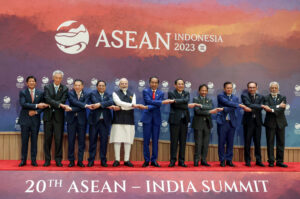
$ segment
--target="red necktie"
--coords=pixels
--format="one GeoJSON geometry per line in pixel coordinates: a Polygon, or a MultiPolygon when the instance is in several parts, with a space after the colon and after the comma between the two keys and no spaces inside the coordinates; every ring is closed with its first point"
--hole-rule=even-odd
{"type": "Polygon", "coordinates": [[[154,101],[155,99],[155,91],[153,91],[152,98],[154,101]]]}
{"type": "Polygon", "coordinates": [[[31,89],[30,92],[31,97],[32,101],[33,104],[34,101],[34,96],[33,89],[31,89]]]}

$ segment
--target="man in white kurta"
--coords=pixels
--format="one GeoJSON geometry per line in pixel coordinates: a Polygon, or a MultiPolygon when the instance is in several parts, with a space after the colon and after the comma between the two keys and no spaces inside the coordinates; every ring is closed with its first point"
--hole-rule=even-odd
{"type": "Polygon", "coordinates": [[[124,143],[124,165],[126,166],[133,167],[133,164],[129,161],[130,155],[131,144],[133,144],[135,134],[134,115],[134,108],[138,108],[143,109],[148,108],[143,105],[136,104],[136,95],[128,90],[128,81],[126,78],[122,78],[119,83],[120,90],[116,91],[112,93],[114,103],[122,109],[114,112],[113,122],[112,126],[110,139],[110,143],[114,143],[115,159],[113,166],[116,167],[120,165],[120,153],[121,143],[124,143]]]}

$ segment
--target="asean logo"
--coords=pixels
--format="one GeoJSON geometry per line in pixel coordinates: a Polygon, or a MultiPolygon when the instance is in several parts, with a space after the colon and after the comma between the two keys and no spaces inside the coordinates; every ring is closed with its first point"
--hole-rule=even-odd
{"type": "Polygon", "coordinates": [[[59,49],[65,53],[70,54],[77,54],[81,52],[86,48],[89,41],[89,35],[88,31],[84,25],[83,24],[79,24],[78,22],[73,20],[69,20],[62,23],[57,29],[58,33],[56,33],[55,37],[56,43],[59,49]]]}

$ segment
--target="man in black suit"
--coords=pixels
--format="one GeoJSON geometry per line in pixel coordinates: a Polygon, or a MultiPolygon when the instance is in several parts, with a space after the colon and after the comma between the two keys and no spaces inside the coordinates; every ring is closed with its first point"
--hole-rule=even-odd
{"type": "Polygon", "coordinates": [[[251,140],[253,139],[255,150],[256,165],[263,167],[265,166],[262,162],[261,153],[261,140],[262,118],[262,105],[264,102],[264,97],[256,92],[257,90],[257,83],[255,82],[248,82],[247,86],[248,92],[246,92],[241,95],[242,103],[251,109],[251,112],[244,112],[242,123],[243,123],[244,133],[244,155],[246,166],[251,166],[251,158],[250,154],[251,140]]]}
{"type": "Polygon", "coordinates": [[[284,113],[286,105],[286,97],[279,94],[279,84],[276,82],[271,82],[269,86],[270,90],[270,94],[265,97],[265,102],[263,107],[267,113],[265,118],[264,125],[266,127],[267,145],[267,151],[268,157],[269,167],[274,167],[274,160],[275,162],[274,153],[274,139],[276,135],[276,166],[283,167],[289,167],[283,163],[284,158],[285,136],[285,128],[288,124],[284,113]]]}
{"type": "Polygon", "coordinates": [[[206,166],[211,166],[207,163],[206,159],[208,151],[210,134],[211,129],[213,126],[211,115],[212,114],[214,114],[223,110],[223,108],[219,108],[213,109],[213,104],[211,99],[207,97],[208,90],[208,86],[205,84],[201,84],[203,85],[200,85],[198,90],[199,94],[198,96],[193,98],[193,103],[198,104],[200,104],[200,106],[195,106],[194,111],[194,115],[192,123],[192,127],[194,130],[195,149],[194,158],[194,166],[198,166],[199,164],[200,156],[201,158],[201,165],[206,166]]]}
{"type": "Polygon", "coordinates": [[[76,135],[77,133],[78,141],[78,159],[77,166],[82,167],[86,166],[82,163],[84,154],[85,146],[85,139],[87,122],[86,109],[91,106],[87,104],[89,100],[89,93],[83,90],[84,86],[83,81],[77,78],[74,82],[74,86],[72,90],[68,93],[68,97],[69,105],[72,110],[67,112],[66,117],[68,137],[68,158],[70,162],[68,166],[71,167],[75,166],[75,159],[74,154],[76,135]]]}
{"type": "Polygon", "coordinates": [[[184,81],[181,79],[176,79],[175,82],[175,90],[168,92],[168,98],[175,101],[170,106],[169,120],[170,128],[170,136],[171,142],[170,147],[171,157],[169,167],[174,167],[177,160],[177,148],[179,142],[179,151],[178,166],[186,167],[188,166],[184,163],[185,159],[185,152],[187,133],[188,128],[188,124],[190,121],[190,117],[188,107],[188,103],[190,99],[190,95],[189,92],[184,91],[184,81]]]}
{"type": "Polygon", "coordinates": [[[44,87],[45,102],[51,106],[45,109],[43,117],[44,123],[44,141],[45,161],[44,166],[49,166],[51,158],[51,147],[53,135],[54,135],[55,147],[55,156],[56,166],[61,167],[63,166],[61,162],[62,158],[62,145],[64,129],[64,110],[69,111],[73,110],[67,105],[65,105],[66,99],[67,99],[68,89],[66,86],[61,84],[63,77],[64,73],[59,70],[53,71],[53,83],[50,84],[44,87]]]}
{"type": "Polygon", "coordinates": [[[96,154],[97,142],[98,138],[98,134],[100,138],[100,154],[101,166],[107,167],[107,157],[106,159],[107,150],[108,136],[111,128],[112,120],[112,113],[110,109],[119,110],[119,107],[115,106],[111,96],[106,91],[106,82],[100,79],[97,83],[97,90],[92,92],[90,98],[92,105],[92,110],[89,115],[88,121],[90,126],[89,131],[89,152],[88,167],[93,167],[96,154]]]}
{"type": "Polygon", "coordinates": [[[38,135],[40,127],[40,114],[44,108],[49,106],[43,102],[44,96],[43,92],[36,89],[36,78],[33,76],[28,76],[26,79],[27,88],[19,92],[19,101],[22,108],[19,117],[18,121],[21,127],[22,151],[21,160],[20,167],[26,165],[27,158],[28,146],[29,136],[31,139],[31,165],[38,166],[36,162],[37,147],[37,143],[38,135]]]}

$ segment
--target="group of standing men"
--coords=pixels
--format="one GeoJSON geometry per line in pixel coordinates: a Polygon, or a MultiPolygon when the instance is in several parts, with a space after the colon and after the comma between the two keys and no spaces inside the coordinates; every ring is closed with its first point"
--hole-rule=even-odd
{"type": "Polygon", "coordinates": [[[251,166],[250,152],[251,140],[254,139],[256,164],[262,166],[260,143],[262,124],[262,109],[267,112],[264,124],[266,128],[269,166],[273,167],[275,162],[274,153],[274,138],[276,137],[277,148],[276,155],[276,166],[287,167],[283,162],[285,129],[287,124],[284,112],[286,104],[286,98],[279,94],[279,85],[276,81],[270,83],[270,94],[264,97],[257,93],[257,84],[253,82],[248,82],[248,92],[241,95],[242,103],[239,103],[239,98],[232,94],[233,86],[231,82],[224,82],[224,92],[218,95],[218,108],[213,108],[212,100],[207,97],[208,89],[207,85],[203,84],[199,86],[199,95],[190,103],[190,93],[184,90],[184,79],[175,80],[175,90],[168,92],[168,99],[164,99],[164,93],[158,89],[159,81],[158,77],[149,77],[149,88],[143,90],[144,105],[136,103],[136,95],[128,89],[128,80],[124,78],[120,79],[119,89],[110,95],[106,91],[106,82],[102,80],[97,81],[97,89],[89,93],[85,91],[83,81],[78,79],[74,81],[74,87],[70,92],[66,86],[61,84],[64,75],[62,71],[58,70],[53,72],[53,83],[44,87],[44,92],[36,90],[36,78],[30,75],[26,80],[27,88],[20,92],[20,103],[22,107],[19,120],[21,126],[22,146],[22,156],[20,166],[26,165],[29,136],[31,139],[31,165],[38,166],[36,160],[37,148],[37,140],[40,124],[40,115],[43,111],[44,129],[44,147],[45,159],[44,166],[49,166],[51,158],[51,147],[53,136],[55,143],[55,162],[58,167],[62,167],[62,144],[64,129],[64,122],[67,121],[68,143],[68,153],[69,167],[75,166],[75,154],[74,156],[76,134],[78,138],[78,157],[77,166],[84,167],[83,160],[87,123],[89,127],[89,150],[88,167],[94,166],[98,136],[100,137],[100,156],[101,166],[108,167],[106,155],[108,142],[114,144],[115,161],[112,166],[116,167],[120,165],[120,152],[121,144],[124,143],[124,165],[131,167],[135,166],[130,162],[130,151],[135,137],[134,114],[134,109],[143,109],[142,117],[144,145],[143,149],[144,159],[143,167],[151,166],[160,167],[157,161],[158,155],[158,144],[161,122],[161,116],[160,107],[165,104],[170,104],[169,122],[170,126],[170,162],[169,167],[174,167],[178,159],[178,166],[187,167],[185,163],[185,150],[188,127],[190,120],[189,108],[194,109],[194,115],[191,126],[194,130],[195,145],[194,166],[198,166],[199,162],[204,166],[210,166],[206,160],[212,123],[211,114],[217,114],[218,150],[220,166],[235,166],[232,162],[233,154],[233,140],[235,131],[238,124],[237,113],[241,108],[245,111],[243,118],[245,145],[245,161],[247,166],[251,166]],[[152,153],[151,158],[149,147],[152,138],[152,153]],[[91,109],[88,117],[86,109],[91,109]],[[178,144],[180,153],[177,155],[178,144]]]}

